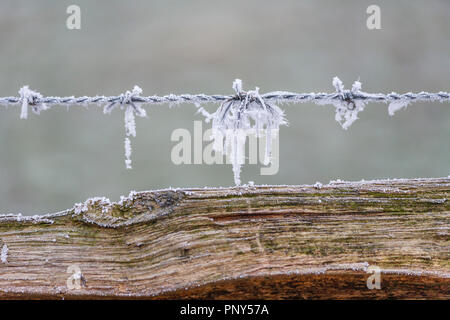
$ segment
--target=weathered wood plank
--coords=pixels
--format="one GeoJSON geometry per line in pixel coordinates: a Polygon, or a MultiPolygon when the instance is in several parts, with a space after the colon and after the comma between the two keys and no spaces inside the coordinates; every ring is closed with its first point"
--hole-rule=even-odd
{"type": "Polygon", "coordinates": [[[0,298],[71,298],[114,297],[145,298],[432,298],[449,298],[450,272],[450,178],[356,182],[336,182],[321,186],[263,186],[214,189],[186,189],[153,191],[137,193],[119,203],[102,205],[100,200],[58,214],[32,219],[14,216],[0,216],[0,246],[7,247],[6,262],[0,263],[0,298]],[[371,274],[366,272],[369,265],[381,268],[381,289],[368,290],[366,281],[371,274]],[[79,281],[67,280],[78,266],[81,272],[79,281]]]}

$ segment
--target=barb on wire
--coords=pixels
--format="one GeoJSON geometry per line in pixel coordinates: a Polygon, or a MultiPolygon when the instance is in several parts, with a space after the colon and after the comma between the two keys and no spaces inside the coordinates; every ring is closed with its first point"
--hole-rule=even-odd
{"type": "Polygon", "coordinates": [[[27,119],[28,115],[28,106],[32,106],[32,111],[37,114],[40,114],[40,111],[48,109],[48,108],[44,102],[43,104],[40,100],[42,99],[42,95],[39,93],[29,89],[29,86],[23,86],[19,91],[20,98],[21,104],[22,102],[21,109],[20,119],[27,119]]]}
{"type": "Polygon", "coordinates": [[[242,89],[242,80],[236,79],[233,84],[236,95],[224,101],[212,117],[213,121],[212,126],[214,143],[213,145],[215,150],[225,155],[229,155],[233,166],[234,180],[236,185],[240,185],[240,173],[241,167],[244,161],[246,137],[254,132],[258,137],[264,130],[266,134],[266,150],[263,164],[268,165],[271,161],[271,143],[274,133],[278,132],[279,126],[287,123],[284,117],[284,112],[277,106],[269,102],[265,102],[259,93],[259,88],[257,87],[252,91],[244,92],[242,89]],[[225,146],[223,141],[225,136],[225,146]]]}
{"type": "Polygon", "coordinates": [[[340,79],[334,76],[333,83],[337,93],[341,99],[330,102],[335,106],[336,110],[335,120],[341,125],[344,130],[347,130],[352,123],[358,119],[358,113],[364,110],[364,108],[367,103],[367,101],[355,99],[355,96],[362,93],[361,88],[361,83],[359,80],[355,81],[353,85],[351,90],[345,90],[344,85],[340,79]]]}
{"type": "Polygon", "coordinates": [[[284,117],[284,112],[274,104],[287,103],[301,103],[312,102],[320,105],[329,104],[335,107],[335,119],[339,122],[343,129],[347,129],[358,117],[358,113],[362,111],[369,102],[389,104],[388,111],[390,115],[414,102],[450,102],[450,93],[446,92],[431,93],[427,92],[398,94],[394,92],[387,94],[362,92],[360,80],[354,82],[351,89],[345,89],[341,80],[335,76],[332,82],[336,92],[328,93],[298,93],[279,91],[260,94],[258,88],[247,92],[242,90],[242,80],[236,79],[233,84],[235,95],[220,95],[190,94],[155,96],[141,96],[142,89],[136,86],[132,90],[118,96],[46,97],[26,86],[22,87],[19,91],[19,97],[0,97],[0,105],[21,105],[20,119],[28,118],[28,108],[31,107],[33,112],[37,114],[55,105],[67,106],[72,105],[85,106],[91,104],[104,105],[103,112],[107,114],[119,105],[124,112],[124,117],[126,133],[125,145],[126,168],[131,169],[131,143],[129,137],[136,137],[135,116],[146,117],[146,112],[141,106],[147,104],[166,104],[193,103],[204,117],[206,122],[212,121],[214,144],[214,149],[230,156],[233,166],[235,184],[240,184],[240,171],[243,158],[246,137],[252,129],[258,136],[264,131],[266,135],[266,148],[265,163],[269,164],[271,160],[271,137],[278,131],[279,126],[287,123],[284,117]],[[207,103],[220,103],[219,107],[212,115],[201,106],[207,103]]]}
{"type": "MultiPolygon", "coordinates": [[[[297,93],[282,91],[275,91],[259,95],[264,101],[276,103],[291,103],[314,102],[320,104],[331,104],[350,98],[354,101],[363,101],[367,103],[373,102],[378,103],[407,102],[414,102],[439,101],[441,102],[450,101],[450,93],[446,92],[431,93],[427,92],[398,94],[394,92],[389,94],[373,93],[368,93],[357,90],[345,90],[342,84],[336,92],[330,93],[297,93]]],[[[192,103],[198,106],[207,103],[221,103],[234,97],[233,95],[223,95],[185,94],[177,95],[172,94],[163,96],[149,96],[131,95],[129,102],[144,104],[166,104],[192,103]]],[[[112,96],[90,96],[75,97],[71,96],[67,97],[44,97],[37,92],[31,91],[33,99],[30,101],[30,105],[45,105],[49,107],[56,105],[66,106],[69,105],[76,105],[83,106],[91,104],[109,104],[123,101],[126,95],[112,96]]],[[[20,94],[20,97],[0,97],[0,105],[17,105],[22,103],[25,98],[27,99],[31,96],[20,94]]],[[[336,84],[342,83],[337,77],[332,81],[336,89],[336,84]]]]}

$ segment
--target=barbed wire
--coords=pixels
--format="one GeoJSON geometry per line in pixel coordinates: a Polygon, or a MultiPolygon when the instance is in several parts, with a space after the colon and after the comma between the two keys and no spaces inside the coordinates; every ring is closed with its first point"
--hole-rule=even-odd
{"type": "MultiPolygon", "coordinates": [[[[428,101],[436,101],[441,99],[450,100],[450,93],[445,92],[433,93],[427,92],[398,94],[394,92],[389,94],[373,93],[347,94],[344,91],[344,98],[341,94],[335,93],[299,93],[278,91],[261,94],[262,99],[277,102],[306,102],[340,100],[345,99],[360,100],[368,102],[379,102],[387,103],[400,100],[407,100],[411,102],[428,101]]],[[[180,95],[169,94],[171,95],[159,96],[133,97],[130,102],[146,104],[183,103],[220,103],[235,96],[229,95],[183,94],[180,95]]],[[[60,105],[79,105],[121,102],[121,96],[102,96],[60,97],[55,97],[51,96],[39,98],[34,101],[35,104],[60,105]]],[[[21,97],[0,97],[0,105],[12,105],[22,103],[21,97]]]]}
{"type": "Polygon", "coordinates": [[[336,108],[335,118],[345,130],[358,118],[358,113],[364,110],[365,105],[372,102],[389,104],[388,111],[390,115],[414,102],[450,102],[450,93],[441,91],[436,93],[425,92],[400,94],[393,92],[388,94],[363,92],[359,81],[354,82],[351,89],[345,89],[342,81],[335,77],[332,82],[336,92],[328,93],[298,93],[282,91],[276,91],[263,94],[259,94],[259,87],[249,91],[242,90],[242,80],[236,79],[233,83],[234,95],[183,94],[179,95],[172,94],[161,96],[141,96],[142,89],[136,86],[132,90],[116,96],[100,96],[62,97],[52,96],[46,97],[26,86],[20,88],[18,97],[0,97],[0,106],[21,105],[20,119],[28,118],[28,107],[37,114],[55,105],[66,106],[76,105],[85,106],[93,104],[104,105],[103,111],[106,115],[118,106],[125,110],[124,115],[126,134],[125,145],[126,168],[131,170],[131,144],[129,137],[136,137],[135,116],[144,117],[148,115],[141,105],[193,103],[197,108],[199,113],[203,115],[208,123],[212,118],[213,136],[215,143],[215,150],[226,154],[223,141],[225,137],[225,146],[231,146],[231,151],[229,155],[233,160],[234,179],[236,184],[240,184],[241,152],[242,147],[245,143],[246,130],[252,129],[259,133],[259,129],[266,128],[266,147],[265,164],[269,164],[271,160],[271,147],[272,131],[277,131],[279,126],[287,123],[284,117],[284,112],[274,103],[304,103],[311,102],[321,105],[330,104],[336,108]],[[212,115],[201,106],[207,103],[221,103],[220,107],[212,115]]]}
{"type": "MultiPolygon", "coordinates": [[[[400,94],[393,92],[388,94],[359,92],[355,93],[350,90],[345,90],[341,92],[325,93],[298,93],[283,91],[277,91],[261,94],[261,98],[265,100],[280,103],[291,103],[314,102],[326,104],[336,101],[358,100],[366,102],[387,103],[398,101],[419,102],[450,101],[450,93],[441,91],[437,93],[424,92],[414,93],[411,92],[400,94]]],[[[130,102],[144,104],[166,104],[191,103],[195,104],[216,103],[220,103],[233,98],[239,99],[234,95],[217,95],[195,94],[182,94],[180,95],[170,94],[162,96],[135,96],[131,98],[130,102]]],[[[31,106],[44,104],[48,106],[57,105],[78,105],[83,106],[91,104],[96,104],[123,103],[124,95],[116,96],[84,96],[76,97],[72,96],[64,97],[51,96],[45,97],[32,96],[32,100],[27,103],[31,106]]],[[[15,105],[20,104],[24,101],[24,97],[19,97],[12,96],[8,97],[0,97],[0,105],[15,105]]]]}

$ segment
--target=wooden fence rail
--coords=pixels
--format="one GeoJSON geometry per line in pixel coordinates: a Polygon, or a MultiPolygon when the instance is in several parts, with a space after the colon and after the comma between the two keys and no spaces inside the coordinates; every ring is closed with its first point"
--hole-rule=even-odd
{"type": "Polygon", "coordinates": [[[121,298],[277,299],[414,298],[449,298],[450,272],[450,178],[411,179],[358,182],[335,182],[321,186],[249,186],[214,189],[185,189],[154,191],[136,193],[129,201],[114,204],[105,213],[99,201],[88,205],[86,211],[76,214],[74,210],[41,219],[0,218],[0,246],[3,252],[0,267],[0,298],[60,299],[121,298]]]}

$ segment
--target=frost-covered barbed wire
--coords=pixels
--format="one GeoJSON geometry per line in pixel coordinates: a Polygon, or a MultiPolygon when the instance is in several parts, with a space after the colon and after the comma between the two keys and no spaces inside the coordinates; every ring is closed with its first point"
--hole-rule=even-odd
{"type": "MultiPolygon", "coordinates": [[[[135,92],[130,96],[123,94],[116,96],[86,96],[76,97],[72,96],[64,97],[56,97],[52,96],[46,97],[35,91],[29,89],[27,85],[20,89],[19,97],[0,97],[0,105],[24,105],[33,107],[33,111],[37,112],[48,109],[55,105],[65,106],[70,105],[84,106],[94,104],[100,105],[116,103],[124,104],[128,103],[151,104],[168,104],[191,103],[200,107],[201,104],[212,103],[221,103],[232,98],[236,98],[236,95],[183,94],[179,95],[172,94],[161,96],[141,96],[135,92]]],[[[338,85],[336,92],[328,93],[298,93],[283,91],[276,91],[263,94],[259,94],[264,101],[276,103],[292,103],[313,102],[321,104],[334,104],[334,102],[351,101],[362,101],[368,103],[372,102],[379,103],[404,102],[421,102],[434,101],[446,102],[450,101],[450,93],[441,91],[437,93],[424,92],[414,93],[411,92],[400,94],[393,92],[388,94],[376,93],[369,93],[358,90],[345,90],[340,80],[336,76],[333,80],[333,86],[338,85]]]]}
{"type": "Polygon", "coordinates": [[[446,92],[431,93],[426,92],[398,94],[394,92],[387,94],[362,92],[361,87],[361,82],[355,81],[351,89],[345,89],[341,80],[335,76],[332,82],[336,92],[328,93],[297,93],[282,91],[278,91],[260,94],[258,88],[245,92],[242,88],[242,80],[236,79],[233,84],[235,95],[221,95],[189,94],[157,96],[141,96],[143,90],[136,85],[132,90],[118,96],[46,97],[26,86],[22,87],[19,91],[19,97],[0,97],[0,105],[21,105],[20,119],[27,119],[29,106],[35,114],[48,109],[55,105],[66,106],[74,105],[83,106],[94,104],[103,105],[103,113],[108,114],[118,106],[124,111],[124,117],[126,133],[124,144],[126,169],[131,169],[131,145],[130,136],[136,137],[135,115],[146,118],[147,114],[141,105],[193,103],[197,108],[199,113],[205,117],[206,122],[212,121],[214,144],[215,150],[229,155],[233,165],[234,179],[236,184],[240,184],[240,170],[243,158],[246,137],[252,130],[259,136],[263,131],[266,136],[265,164],[269,164],[271,160],[271,138],[277,131],[280,125],[286,124],[283,111],[274,104],[287,103],[304,103],[311,102],[321,105],[329,104],[335,107],[335,118],[341,125],[343,129],[347,129],[358,117],[358,113],[362,111],[369,102],[389,104],[388,111],[390,115],[414,102],[450,102],[450,93],[446,92]],[[220,107],[213,113],[206,111],[202,105],[207,103],[220,103],[220,107]]]}

